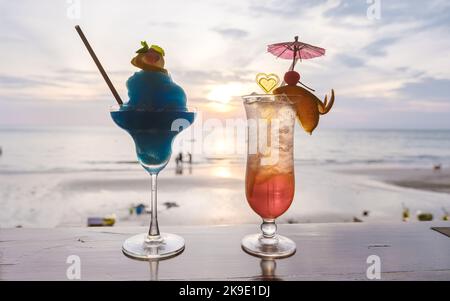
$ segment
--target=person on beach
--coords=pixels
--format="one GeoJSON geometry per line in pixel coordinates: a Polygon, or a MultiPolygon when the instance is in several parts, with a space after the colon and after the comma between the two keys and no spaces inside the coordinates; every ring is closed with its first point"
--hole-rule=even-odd
{"type": "Polygon", "coordinates": [[[183,172],[183,154],[180,152],[175,159],[176,165],[176,174],[182,174],[183,172]]]}
{"type": "Polygon", "coordinates": [[[192,174],[192,155],[189,151],[187,154],[188,158],[189,168],[189,174],[192,174]]]}

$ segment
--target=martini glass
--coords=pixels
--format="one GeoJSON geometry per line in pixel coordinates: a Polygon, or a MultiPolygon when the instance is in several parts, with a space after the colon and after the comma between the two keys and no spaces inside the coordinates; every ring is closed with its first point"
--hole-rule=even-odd
{"type": "Polygon", "coordinates": [[[193,123],[196,113],[183,108],[168,110],[158,110],[150,108],[137,108],[126,105],[112,106],[110,111],[113,121],[121,128],[128,132],[134,140],[138,161],[146,171],[150,174],[151,180],[151,212],[150,227],[148,233],[144,233],[133,236],[129,238],[123,243],[122,250],[128,256],[137,259],[160,259],[174,256],[180,253],[184,250],[185,243],[183,238],[177,235],[168,233],[160,233],[158,225],[157,214],[157,179],[158,173],[168,164],[172,151],[172,144],[176,135],[193,123]]]}
{"type": "Polygon", "coordinates": [[[262,218],[261,233],[249,235],[242,239],[242,248],[249,254],[265,258],[278,258],[287,257],[295,253],[296,245],[291,239],[277,234],[275,219],[287,211],[293,201],[295,186],[293,156],[293,139],[296,114],[288,97],[284,95],[251,95],[243,97],[247,116],[248,144],[246,175],[246,198],[251,208],[262,218]]]}

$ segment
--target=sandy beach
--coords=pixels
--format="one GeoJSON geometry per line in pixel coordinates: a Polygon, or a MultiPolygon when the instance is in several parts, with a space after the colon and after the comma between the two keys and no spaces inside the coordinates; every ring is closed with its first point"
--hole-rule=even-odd
{"type": "MultiPolygon", "coordinates": [[[[409,208],[414,218],[415,211],[430,212],[439,220],[443,214],[442,208],[450,209],[449,181],[450,173],[444,169],[437,172],[424,169],[362,168],[343,169],[297,164],[296,169],[296,191],[294,200],[289,210],[277,220],[281,223],[337,222],[352,222],[355,218],[364,222],[401,221],[402,203],[409,208]],[[368,211],[368,215],[363,215],[363,211],[368,211]]],[[[147,225],[150,217],[146,214],[138,216],[129,214],[129,207],[140,203],[149,204],[150,178],[145,172],[137,165],[135,170],[121,171],[101,171],[60,173],[50,172],[44,175],[36,173],[0,175],[1,199],[3,209],[0,213],[0,227],[43,227],[84,226],[88,216],[103,216],[116,213],[117,219],[116,225],[126,226],[147,225]]],[[[186,167],[183,175],[176,175],[173,168],[169,167],[161,173],[159,179],[158,212],[161,225],[209,225],[259,223],[260,219],[250,208],[246,202],[244,190],[245,165],[222,160],[207,164],[197,164],[192,167],[192,174],[186,167]]]]}
{"type": "MultiPolygon", "coordinates": [[[[450,132],[435,131],[427,132],[404,131],[322,131],[309,137],[297,130],[295,150],[295,198],[289,210],[278,219],[278,223],[351,222],[358,220],[365,222],[401,222],[403,205],[410,209],[411,221],[416,221],[417,211],[433,213],[435,220],[441,219],[444,213],[443,208],[450,212],[450,157],[446,147],[442,146],[443,141],[449,141],[450,132]],[[442,164],[442,171],[431,170],[434,164],[442,164]],[[379,150],[381,140],[383,144],[383,151],[379,150]]],[[[136,162],[134,146],[128,134],[113,127],[112,128],[80,128],[32,129],[24,128],[0,130],[3,152],[0,163],[0,227],[44,227],[85,226],[89,217],[101,217],[115,213],[117,226],[132,226],[147,225],[150,219],[147,214],[139,216],[129,214],[129,207],[150,203],[150,177],[136,162]]],[[[161,225],[211,225],[260,223],[260,219],[247,204],[244,190],[245,168],[245,154],[227,157],[220,153],[213,159],[205,154],[195,154],[191,175],[187,164],[183,175],[176,175],[174,158],[160,174],[158,188],[159,218],[161,225]]],[[[173,158],[182,146],[175,141],[173,158]]]]}
{"type": "Polygon", "coordinates": [[[415,189],[446,193],[450,193],[450,169],[433,170],[432,168],[427,169],[423,168],[373,168],[369,169],[362,169],[348,170],[343,172],[354,172],[360,174],[368,175],[374,178],[387,183],[403,187],[415,189]]]}

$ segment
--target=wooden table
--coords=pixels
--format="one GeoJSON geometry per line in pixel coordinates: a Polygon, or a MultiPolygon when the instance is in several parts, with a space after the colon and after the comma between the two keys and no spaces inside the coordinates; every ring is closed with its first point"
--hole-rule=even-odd
{"type": "Polygon", "coordinates": [[[289,258],[272,261],[262,261],[243,252],[240,246],[240,241],[243,236],[258,231],[257,225],[167,227],[163,225],[161,230],[182,235],[186,241],[186,250],[177,257],[157,262],[136,261],[124,256],[121,251],[121,243],[130,235],[147,231],[143,228],[128,227],[94,228],[16,229],[0,229],[0,280],[67,280],[66,271],[72,263],[66,263],[68,256],[75,255],[80,258],[80,269],[81,280],[245,280],[277,279],[288,280],[367,280],[366,271],[370,265],[366,261],[369,255],[380,256],[381,280],[450,280],[450,238],[429,228],[432,227],[450,227],[450,222],[411,223],[383,224],[360,223],[279,225],[279,232],[293,239],[297,245],[297,253],[289,258]]]}

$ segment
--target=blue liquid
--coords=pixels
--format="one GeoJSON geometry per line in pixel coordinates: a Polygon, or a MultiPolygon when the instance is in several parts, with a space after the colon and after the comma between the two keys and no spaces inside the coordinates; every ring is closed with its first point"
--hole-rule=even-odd
{"type": "Polygon", "coordinates": [[[182,111],[160,111],[119,110],[111,112],[112,118],[117,125],[128,132],[132,137],[135,143],[136,151],[138,159],[142,166],[150,173],[157,173],[165,167],[170,158],[172,150],[172,144],[174,139],[181,131],[189,126],[195,120],[195,113],[182,111]]]}
{"type": "Polygon", "coordinates": [[[135,73],[127,80],[127,84],[129,100],[127,104],[129,106],[137,106],[140,108],[163,108],[178,111],[182,111],[186,106],[186,95],[182,88],[175,83],[168,74],[158,72],[141,70],[135,73]]]}

